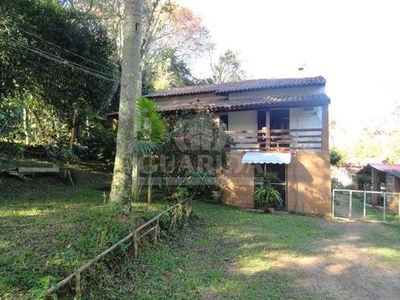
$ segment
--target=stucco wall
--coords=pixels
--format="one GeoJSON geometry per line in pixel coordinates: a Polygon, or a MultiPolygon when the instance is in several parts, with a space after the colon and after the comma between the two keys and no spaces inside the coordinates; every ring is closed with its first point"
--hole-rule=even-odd
{"type": "Polygon", "coordinates": [[[253,195],[254,191],[254,165],[248,164],[244,164],[241,162],[244,152],[232,151],[230,155],[230,164],[231,166],[229,170],[225,170],[219,177],[222,188],[223,186],[222,202],[226,204],[232,205],[245,208],[254,208],[254,199],[253,195]]]}
{"type": "Polygon", "coordinates": [[[296,108],[290,108],[290,129],[301,129],[318,128],[322,128],[322,106],[317,106],[315,107],[309,107],[306,109],[302,107],[296,108]]]}
{"type": "MultiPolygon", "coordinates": [[[[299,152],[292,155],[292,159],[287,168],[287,186],[286,201],[287,210],[296,212],[305,213],[331,215],[331,187],[330,174],[329,153],[325,152],[299,152]]],[[[257,166],[250,164],[243,164],[240,162],[245,152],[232,151],[230,159],[231,163],[231,169],[220,174],[220,182],[224,190],[222,197],[222,201],[227,204],[245,208],[254,208],[254,168],[257,166]]]]}
{"type": "Polygon", "coordinates": [[[331,215],[331,188],[330,173],[329,152],[302,152],[300,151],[293,155],[292,156],[292,160],[288,167],[288,172],[287,176],[288,182],[288,211],[301,212],[315,214],[331,215]]]}
{"type": "MultiPolygon", "coordinates": [[[[229,112],[228,115],[229,131],[257,130],[257,125],[258,121],[257,110],[250,110],[252,111],[229,112]]],[[[235,140],[238,144],[231,147],[234,148],[258,148],[257,139],[256,138],[252,139],[244,139],[246,140],[241,139],[235,140]],[[243,142],[250,143],[254,142],[254,144],[243,144],[243,142]]]]}

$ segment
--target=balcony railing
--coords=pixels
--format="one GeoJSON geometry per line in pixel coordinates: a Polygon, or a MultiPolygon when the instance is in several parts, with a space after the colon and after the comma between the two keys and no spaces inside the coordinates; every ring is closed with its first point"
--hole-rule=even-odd
{"type": "Polygon", "coordinates": [[[259,130],[246,130],[226,131],[234,139],[234,145],[231,146],[231,150],[261,151],[278,152],[293,152],[297,150],[322,150],[322,128],[312,128],[308,129],[281,129],[259,130]]]}

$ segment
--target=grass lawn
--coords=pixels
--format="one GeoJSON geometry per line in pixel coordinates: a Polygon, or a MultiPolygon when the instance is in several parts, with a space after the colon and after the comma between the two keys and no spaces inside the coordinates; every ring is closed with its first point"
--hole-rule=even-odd
{"type": "MultiPolygon", "coordinates": [[[[338,238],[346,225],[322,218],[296,215],[276,215],[258,214],[218,205],[195,202],[194,207],[195,216],[191,225],[168,237],[161,243],[151,246],[139,256],[137,261],[128,263],[115,272],[99,278],[97,285],[88,290],[88,298],[97,299],[103,295],[108,295],[107,299],[326,299],[326,295],[306,287],[295,274],[286,272],[275,263],[279,261],[287,261],[291,258],[296,258],[318,256],[325,257],[330,254],[323,245],[328,241],[338,238]]],[[[398,227],[380,225],[361,238],[359,243],[367,255],[375,255],[379,253],[379,260],[386,265],[400,264],[400,253],[398,249],[400,234],[398,227]]]]}
{"type": "MultiPolygon", "coordinates": [[[[348,191],[337,191],[335,197],[335,217],[348,218],[349,214],[350,194],[348,191]]],[[[364,206],[364,192],[353,192],[351,206],[352,211],[351,212],[352,219],[356,219],[363,220],[364,218],[363,214],[364,206]]],[[[383,222],[383,215],[384,211],[382,207],[375,207],[368,204],[367,203],[366,208],[365,220],[383,222]]],[[[396,224],[400,224],[400,218],[397,210],[395,211],[386,208],[385,213],[385,222],[390,223],[396,224]]]]}
{"type": "Polygon", "coordinates": [[[35,290],[42,290],[48,288],[50,283],[57,282],[125,236],[143,220],[149,218],[165,208],[165,204],[149,206],[145,204],[137,204],[134,208],[135,214],[129,215],[122,213],[120,208],[116,207],[112,208],[106,202],[106,194],[98,188],[95,183],[104,185],[104,180],[97,175],[85,172],[78,175],[76,179],[76,187],[72,187],[69,182],[61,180],[55,176],[37,177],[31,181],[25,182],[15,178],[3,178],[0,187],[0,299],[30,299],[35,290]]]}
{"type": "MultiPolygon", "coordinates": [[[[340,228],[324,218],[282,214],[268,215],[245,211],[229,207],[195,201],[193,217],[190,222],[167,234],[163,233],[161,243],[147,245],[135,261],[126,250],[120,249],[106,257],[94,268],[89,270],[83,278],[84,290],[84,299],[324,299],[324,295],[304,287],[294,274],[286,272],[276,265],[276,261],[317,254],[326,255],[324,246],[317,246],[319,241],[327,241],[340,237],[340,228]]],[[[77,187],[73,188],[67,183],[53,177],[36,178],[25,183],[16,179],[4,179],[0,187],[0,299],[31,299],[35,291],[47,288],[51,282],[59,281],[90,259],[124,236],[144,219],[148,219],[164,208],[165,204],[146,205],[140,204],[134,205],[134,215],[123,214],[120,209],[108,206],[104,194],[94,182],[100,182],[94,173],[77,177],[77,187]]],[[[364,245],[371,251],[371,255],[378,252],[388,264],[399,263],[400,255],[396,242],[400,239],[398,227],[388,227],[383,231],[378,228],[363,240],[364,245]]],[[[72,299],[68,291],[60,291],[58,299],[72,299]]]]}
{"type": "Polygon", "coordinates": [[[323,295],[319,295],[311,292],[296,283],[296,279],[275,267],[272,263],[283,255],[296,256],[311,254],[316,251],[322,251],[313,247],[313,241],[320,239],[329,239],[337,236],[338,232],[321,225],[328,221],[321,218],[292,215],[267,215],[244,211],[224,206],[195,202],[193,223],[168,237],[161,243],[149,247],[140,255],[138,260],[127,264],[114,273],[108,274],[98,280],[98,285],[88,290],[88,298],[97,299],[103,295],[109,295],[109,299],[134,299],[157,299],[323,299],[323,295]]]}

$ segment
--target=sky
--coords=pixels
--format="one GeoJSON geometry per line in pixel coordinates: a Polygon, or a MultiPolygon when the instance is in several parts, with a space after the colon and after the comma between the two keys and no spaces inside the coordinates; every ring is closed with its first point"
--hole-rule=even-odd
{"type": "MultiPolygon", "coordinates": [[[[248,0],[244,1],[222,0],[175,0],[180,4],[190,9],[202,18],[204,25],[208,28],[217,47],[217,53],[221,54],[228,49],[238,52],[244,68],[251,79],[314,76],[322,75],[326,80],[326,94],[331,98],[330,118],[348,129],[346,133],[350,139],[373,118],[380,118],[389,113],[400,100],[400,20],[397,0],[248,0]],[[303,71],[297,70],[301,65],[306,65],[303,71]]],[[[194,73],[200,77],[205,74],[201,67],[195,66],[194,73]]]]}

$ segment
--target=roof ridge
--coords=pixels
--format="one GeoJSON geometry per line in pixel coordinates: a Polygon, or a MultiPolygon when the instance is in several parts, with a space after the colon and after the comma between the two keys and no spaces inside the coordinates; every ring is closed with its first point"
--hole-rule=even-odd
{"type": "Polygon", "coordinates": [[[313,77],[307,77],[267,78],[253,79],[236,82],[223,83],[199,85],[187,86],[161,90],[145,95],[145,96],[150,98],[180,95],[187,95],[205,93],[213,93],[219,94],[233,92],[238,92],[263,89],[271,89],[292,87],[311,86],[323,86],[326,82],[325,78],[321,76],[315,76],[313,77]]]}

